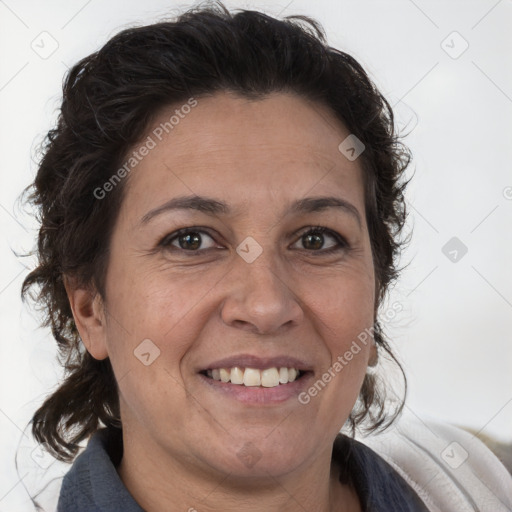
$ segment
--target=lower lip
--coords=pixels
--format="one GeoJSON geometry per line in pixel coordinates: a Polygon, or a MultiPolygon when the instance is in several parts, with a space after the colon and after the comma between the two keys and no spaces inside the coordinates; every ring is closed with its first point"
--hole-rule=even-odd
{"type": "Polygon", "coordinates": [[[310,380],[313,376],[313,372],[306,372],[301,378],[289,383],[267,388],[258,386],[249,386],[233,384],[215,380],[202,374],[198,374],[201,381],[211,389],[243,403],[252,404],[279,404],[296,397],[298,401],[298,396],[308,385],[310,380]]]}

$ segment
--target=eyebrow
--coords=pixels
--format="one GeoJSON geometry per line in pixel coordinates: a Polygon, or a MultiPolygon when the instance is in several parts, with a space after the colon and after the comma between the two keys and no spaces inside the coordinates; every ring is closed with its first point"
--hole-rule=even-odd
{"type": "MultiPolygon", "coordinates": [[[[196,210],[211,216],[229,215],[233,213],[230,207],[223,201],[207,197],[194,195],[173,198],[162,205],[150,211],[143,216],[141,220],[141,224],[146,224],[155,217],[169,211],[176,210],[196,210]]],[[[327,209],[334,208],[349,214],[356,219],[360,228],[362,225],[361,217],[358,210],[354,205],[342,198],[331,196],[321,196],[317,197],[309,197],[292,202],[286,213],[304,214],[324,211],[327,209]]]]}

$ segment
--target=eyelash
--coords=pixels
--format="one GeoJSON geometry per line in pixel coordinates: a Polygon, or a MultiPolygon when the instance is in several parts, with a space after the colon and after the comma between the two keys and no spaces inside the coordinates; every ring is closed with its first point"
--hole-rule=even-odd
{"type": "MultiPolygon", "coordinates": [[[[205,234],[214,240],[214,238],[205,228],[199,227],[188,227],[176,231],[166,236],[157,245],[165,249],[174,251],[175,250],[185,253],[191,256],[199,255],[214,248],[192,250],[188,250],[170,245],[173,241],[183,235],[194,233],[205,234]]],[[[313,226],[301,234],[299,238],[302,238],[310,234],[327,234],[333,238],[337,243],[337,245],[329,249],[310,250],[304,249],[302,250],[312,253],[319,253],[322,255],[329,255],[341,251],[347,251],[351,248],[345,238],[336,232],[322,226],[313,226]]]]}

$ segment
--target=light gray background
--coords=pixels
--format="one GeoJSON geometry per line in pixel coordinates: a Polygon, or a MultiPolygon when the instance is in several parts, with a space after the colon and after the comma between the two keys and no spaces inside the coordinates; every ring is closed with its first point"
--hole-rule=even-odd
{"type": "MultiPolygon", "coordinates": [[[[435,418],[476,429],[505,441],[512,441],[512,170],[512,93],[511,38],[512,4],[511,0],[447,1],[408,0],[380,1],[289,0],[276,2],[226,2],[227,7],[254,8],[275,15],[306,14],[322,22],[331,44],[357,57],[396,109],[399,126],[407,125],[410,133],[406,140],[414,155],[415,176],[407,194],[411,213],[409,226],[414,228],[413,240],[402,261],[410,264],[390,296],[390,303],[400,302],[403,311],[386,325],[405,367],[411,388],[406,408],[421,418],[435,418]],[[453,236],[457,237],[469,250],[454,263],[441,250],[453,236]]],[[[22,433],[36,408],[55,386],[61,373],[55,361],[56,345],[48,330],[38,328],[36,318],[18,298],[21,281],[35,261],[15,257],[12,252],[31,250],[36,234],[34,221],[18,209],[14,200],[35,175],[34,150],[54,121],[59,104],[62,79],[67,68],[105,43],[113,34],[133,23],[147,23],[193,5],[160,0],[66,1],[30,1],[0,0],[0,263],[0,316],[2,329],[0,385],[0,511],[30,510],[23,500],[26,469],[16,472],[13,460],[17,445],[25,446],[25,457],[33,447],[22,433]],[[59,44],[50,56],[43,54],[59,44]]]]}

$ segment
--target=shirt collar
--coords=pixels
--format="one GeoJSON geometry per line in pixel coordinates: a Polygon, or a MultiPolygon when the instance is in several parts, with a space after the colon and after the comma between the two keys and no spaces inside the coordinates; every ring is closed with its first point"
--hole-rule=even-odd
{"type": "Polygon", "coordinates": [[[351,484],[358,494],[363,512],[428,512],[428,508],[409,485],[386,461],[370,448],[361,442],[340,433],[336,437],[333,447],[333,462],[337,462],[340,467],[340,482],[351,484]]]}
{"type": "MultiPolygon", "coordinates": [[[[93,507],[102,511],[144,512],[129,492],[119,477],[116,468],[122,458],[122,435],[119,429],[102,428],[92,436],[84,452],[78,456],[63,480],[59,498],[57,512],[64,512],[70,510],[77,512],[89,511],[93,507]]],[[[397,472],[376,453],[364,444],[340,433],[336,437],[333,447],[332,460],[340,466],[340,482],[352,484],[359,497],[363,512],[428,512],[427,508],[416,494],[397,472]]]]}
{"type": "Polygon", "coordinates": [[[120,478],[113,461],[113,450],[121,435],[121,430],[104,428],[97,431],[91,438],[84,452],[77,457],[68,473],[64,476],[59,498],[57,512],[67,512],[71,510],[75,512],[84,512],[94,510],[106,511],[144,512],[131,495],[120,478]]]}

